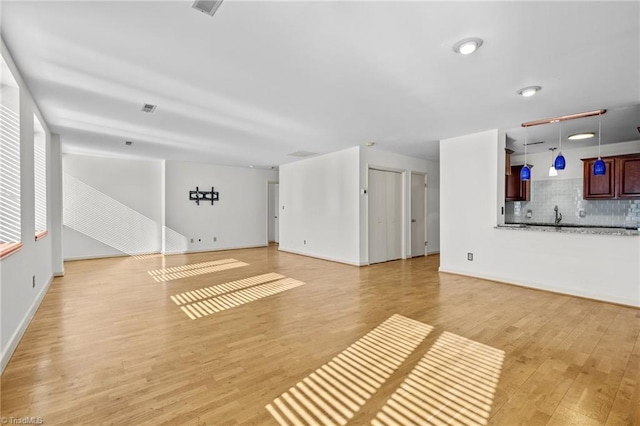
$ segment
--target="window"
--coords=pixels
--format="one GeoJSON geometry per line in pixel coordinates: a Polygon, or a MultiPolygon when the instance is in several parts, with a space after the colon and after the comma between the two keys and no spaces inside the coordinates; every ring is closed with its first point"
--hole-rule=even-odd
{"type": "Polygon", "coordinates": [[[34,113],[34,181],[35,203],[35,240],[43,238],[47,233],[47,192],[46,169],[46,140],[44,128],[34,113]]]}
{"type": "Polygon", "coordinates": [[[21,226],[20,173],[20,142],[19,87],[3,58],[0,57],[0,258],[5,257],[21,248],[21,226]]]}

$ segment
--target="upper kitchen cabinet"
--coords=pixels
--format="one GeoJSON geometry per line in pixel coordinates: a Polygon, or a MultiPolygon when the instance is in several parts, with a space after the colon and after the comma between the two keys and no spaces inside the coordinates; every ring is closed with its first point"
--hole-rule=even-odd
{"type": "Polygon", "coordinates": [[[524,165],[510,166],[510,174],[505,174],[505,201],[530,201],[530,181],[520,181],[520,172],[523,166],[524,165]]]}
{"type": "Polygon", "coordinates": [[[613,158],[602,158],[605,164],[606,170],[604,175],[594,175],[593,170],[594,164],[597,158],[592,158],[588,159],[583,159],[583,199],[610,199],[615,198],[615,162],[613,158]]]}
{"type": "Polygon", "coordinates": [[[583,159],[584,174],[583,187],[583,199],[632,199],[636,198],[640,199],[640,154],[631,154],[627,155],[606,157],[602,158],[606,166],[606,171],[605,175],[597,176],[593,175],[593,165],[596,158],[583,159]]]}
{"type": "Polygon", "coordinates": [[[635,154],[633,155],[617,157],[616,172],[617,196],[619,198],[640,198],[640,154],[635,154]]]}

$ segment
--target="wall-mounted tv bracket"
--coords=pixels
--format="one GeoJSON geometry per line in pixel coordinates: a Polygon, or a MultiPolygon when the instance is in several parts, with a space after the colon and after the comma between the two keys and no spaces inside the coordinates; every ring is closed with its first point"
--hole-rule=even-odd
{"type": "Polygon", "coordinates": [[[200,201],[211,201],[211,205],[213,205],[215,201],[219,201],[219,193],[214,191],[214,187],[211,187],[211,191],[200,191],[198,186],[194,191],[189,191],[189,200],[195,201],[197,205],[200,205],[200,201]]]}

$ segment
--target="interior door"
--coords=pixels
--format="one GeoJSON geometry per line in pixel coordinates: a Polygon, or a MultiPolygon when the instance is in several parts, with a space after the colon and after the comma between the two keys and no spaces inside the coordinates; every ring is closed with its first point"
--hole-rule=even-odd
{"type": "Polygon", "coordinates": [[[274,210],[273,214],[274,220],[274,242],[279,244],[279,188],[279,184],[274,184],[274,210]]]}
{"type": "Polygon", "coordinates": [[[369,169],[368,193],[369,245],[369,260],[370,264],[402,258],[402,174],[395,172],[369,169]]]}
{"type": "Polygon", "coordinates": [[[278,212],[279,200],[279,184],[275,183],[268,183],[268,206],[267,213],[268,235],[268,242],[279,242],[279,223],[278,218],[279,210],[278,212]]]}
{"type": "Polygon", "coordinates": [[[386,179],[385,172],[377,170],[370,169],[368,183],[368,216],[369,230],[368,234],[369,248],[369,263],[377,263],[387,261],[387,235],[386,224],[387,220],[386,195],[386,179]]]}
{"type": "Polygon", "coordinates": [[[402,257],[402,174],[395,172],[386,172],[386,190],[387,224],[387,261],[401,259],[402,257]]]}
{"type": "Polygon", "coordinates": [[[411,257],[425,256],[426,238],[426,202],[426,176],[421,174],[411,174],[411,257]]]}

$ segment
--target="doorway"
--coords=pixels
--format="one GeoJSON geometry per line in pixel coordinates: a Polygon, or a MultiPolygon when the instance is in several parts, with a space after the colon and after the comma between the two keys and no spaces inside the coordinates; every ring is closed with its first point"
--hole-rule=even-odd
{"type": "Polygon", "coordinates": [[[411,173],[411,257],[426,256],[427,237],[426,214],[426,205],[427,177],[425,174],[411,173]]]}
{"type": "Polygon", "coordinates": [[[398,172],[370,168],[368,174],[368,232],[369,260],[370,264],[400,259],[402,255],[402,174],[398,172]]]}
{"type": "Polygon", "coordinates": [[[279,243],[279,212],[278,208],[279,204],[279,183],[269,182],[268,185],[267,226],[267,239],[268,243],[279,243]]]}

